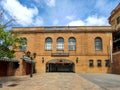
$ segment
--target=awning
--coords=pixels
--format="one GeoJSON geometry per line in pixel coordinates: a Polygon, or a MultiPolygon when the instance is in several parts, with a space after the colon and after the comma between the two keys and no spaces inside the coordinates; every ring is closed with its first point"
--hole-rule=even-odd
{"type": "Polygon", "coordinates": [[[13,58],[3,57],[1,57],[0,60],[1,61],[14,62],[19,62],[19,61],[13,58]]]}
{"type": "Polygon", "coordinates": [[[22,57],[21,59],[28,63],[36,63],[36,62],[28,57],[22,57]]]}

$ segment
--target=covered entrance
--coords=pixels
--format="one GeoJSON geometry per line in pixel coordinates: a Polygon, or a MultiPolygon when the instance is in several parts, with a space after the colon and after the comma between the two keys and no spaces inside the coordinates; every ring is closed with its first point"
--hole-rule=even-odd
{"type": "Polygon", "coordinates": [[[47,61],[46,68],[46,72],[74,72],[74,63],[72,61],[68,60],[65,60],[59,59],[57,60],[52,60],[48,62],[47,61]]]}

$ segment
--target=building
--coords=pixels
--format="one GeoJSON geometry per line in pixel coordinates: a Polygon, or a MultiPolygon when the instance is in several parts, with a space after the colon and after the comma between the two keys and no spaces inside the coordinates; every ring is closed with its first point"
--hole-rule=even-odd
{"type": "Polygon", "coordinates": [[[38,73],[55,72],[66,72],[85,73],[109,73],[111,72],[110,65],[110,42],[112,39],[112,31],[111,26],[58,26],[51,27],[23,28],[14,28],[12,29],[12,33],[19,33],[18,35],[19,37],[23,37],[26,43],[23,47],[22,50],[18,50],[16,54],[17,57],[16,57],[20,64],[18,69],[17,70],[16,75],[20,75],[29,74],[31,69],[31,65],[33,65],[33,71],[38,73]],[[32,61],[34,63],[31,63],[31,59],[32,61]]]}
{"type": "Polygon", "coordinates": [[[120,2],[117,7],[111,12],[111,16],[109,18],[109,23],[110,23],[113,30],[114,30],[113,35],[113,57],[112,68],[112,72],[118,74],[120,74],[120,2]]]}
{"type": "Polygon", "coordinates": [[[12,34],[17,33],[18,37],[23,37],[24,45],[23,43],[22,49],[18,49],[15,54],[18,61],[14,61],[14,60],[10,61],[7,59],[0,59],[0,69],[1,67],[3,72],[4,71],[6,72],[0,76],[15,75],[23,75],[33,73],[37,73],[58,72],[64,72],[85,73],[113,73],[120,74],[120,22],[120,4],[118,4],[118,6],[112,11],[110,16],[108,20],[111,25],[112,26],[53,26],[47,27],[49,26],[43,27],[14,27],[12,30],[12,34]],[[110,44],[113,40],[113,49],[111,45],[110,44]],[[9,68],[7,67],[14,67],[15,65],[15,69],[9,68]],[[113,53],[112,55],[112,49],[113,53]]]}

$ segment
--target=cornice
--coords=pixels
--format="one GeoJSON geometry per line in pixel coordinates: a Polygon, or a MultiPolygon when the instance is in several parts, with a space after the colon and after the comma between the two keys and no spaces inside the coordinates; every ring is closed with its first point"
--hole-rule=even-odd
{"type": "Polygon", "coordinates": [[[60,26],[62,27],[58,26],[54,26],[50,27],[36,27],[38,28],[34,27],[23,27],[25,28],[21,27],[13,28],[11,32],[14,33],[19,33],[24,34],[24,33],[28,34],[33,33],[97,33],[97,32],[101,33],[110,32],[110,33],[114,31],[111,27],[112,26],[60,26]]]}

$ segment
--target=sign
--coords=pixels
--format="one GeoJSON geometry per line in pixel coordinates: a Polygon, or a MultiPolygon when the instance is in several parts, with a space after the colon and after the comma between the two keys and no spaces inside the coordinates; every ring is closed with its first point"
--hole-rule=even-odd
{"type": "Polygon", "coordinates": [[[69,56],[69,53],[51,53],[51,56],[69,56]]]}

